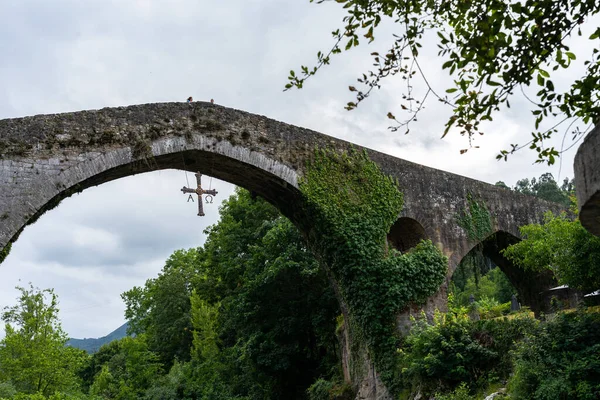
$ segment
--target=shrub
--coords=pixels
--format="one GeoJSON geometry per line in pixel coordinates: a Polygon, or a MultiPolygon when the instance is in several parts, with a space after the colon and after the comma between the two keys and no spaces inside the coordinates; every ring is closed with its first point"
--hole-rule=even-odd
{"type": "Polygon", "coordinates": [[[465,383],[460,384],[453,392],[446,394],[441,394],[437,393],[435,397],[436,400],[471,400],[474,398],[469,394],[469,390],[465,383]]]}
{"type": "Polygon", "coordinates": [[[485,387],[490,383],[507,378],[513,369],[509,353],[516,342],[534,329],[536,322],[529,318],[502,319],[475,321],[471,321],[465,316],[437,315],[432,326],[423,320],[416,322],[412,331],[405,339],[404,348],[399,350],[401,354],[402,376],[405,386],[420,390],[424,396],[430,395],[437,391],[447,392],[453,390],[463,383],[472,391],[485,387]]]}
{"type": "Polygon", "coordinates": [[[510,302],[500,304],[497,300],[492,298],[484,297],[476,303],[479,312],[481,316],[481,318],[485,319],[496,318],[509,313],[510,311],[510,302]]]}
{"type": "Polygon", "coordinates": [[[307,391],[309,400],[350,400],[354,399],[354,393],[350,385],[345,383],[341,384],[335,383],[322,379],[319,379],[311,385],[307,391]]]}
{"type": "Polygon", "coordinates": [[[559,313],[549,322],[540,326],[534,334],[529,335],[515,350],[515,373],[509,384],[509,389],[514,399],[535,399],[539,400],[562,399],[596,399],[600,397],[600,314],[586,311],[579,311],[570,313],[559,313]]]}

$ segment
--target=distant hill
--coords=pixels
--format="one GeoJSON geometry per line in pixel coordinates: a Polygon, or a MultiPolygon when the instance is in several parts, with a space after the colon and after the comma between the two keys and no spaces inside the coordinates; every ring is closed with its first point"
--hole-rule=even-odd
{"type": "Polygon", "coordinates": [[[71,338],[67,341],[66,345],[84,350],[89,353],[95,353],[103,345],[122,338],[128,336],[127,333],[128,323],[126,323],[121,326],[112,332],[105,336],[100,338],[89,338],[81,339],[71,338]]]}

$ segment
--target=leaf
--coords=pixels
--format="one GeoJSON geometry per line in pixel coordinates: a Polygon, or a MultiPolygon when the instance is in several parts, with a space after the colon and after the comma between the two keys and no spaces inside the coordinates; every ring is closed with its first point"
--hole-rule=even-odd
{"type": "Polygon", "coordinates": [[[447,89],[446,92],[447,93],[453,93],[457,91],[459,89],[455,88],[449,88],[451,89],[447,89]]]}
{"type": "Polygon", "coordinates": [[[537,77],[537,82],[539,86],[544,86],[545,80],[541,74],[538,74],[537,77]]]}

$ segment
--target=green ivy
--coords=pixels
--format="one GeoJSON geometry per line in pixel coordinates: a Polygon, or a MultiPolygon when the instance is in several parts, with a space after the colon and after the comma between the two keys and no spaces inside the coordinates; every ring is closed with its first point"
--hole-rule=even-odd
{"type": "Polygon", "coordinates": [[[395,180],[383,174],[377,165],[368,158],[367,154],[354,151],[340,154],[325,150],[317,150],[314,159],[307,167],[306,175],[300,180],[300,189],[304,196],[304,209],[312,225],[307,233],[309,244],[331,276],[348,311],[349,327],[353,341],[365,343],[382,381],[393,394],[399,391],[399,374],[397,350],[399,339],[394,318],[411,302],[422,302],[436,291],[446,276],[447,260],[431,241],[423,241],[409,252],[404,254],[387,248],[386,236],[402,209],[403,197],[395,180]]]}
{"type": "Polygon", "coordinates": [[[493,229],[493,223],[491,215],[484,201],[478,201],[469,193],[467,196],[468,209],[464,209],[462,213],[456,217],[458,225],[465,230],[469,239],[476,241],[482,241],[492,233],[493,229]]]}
{"type": "Polygon", "coordinates": [[[4,261],[9,254],[11,249],[12,243],[8,243],[1,251],[0,249],[0,264],[4,261]]]}

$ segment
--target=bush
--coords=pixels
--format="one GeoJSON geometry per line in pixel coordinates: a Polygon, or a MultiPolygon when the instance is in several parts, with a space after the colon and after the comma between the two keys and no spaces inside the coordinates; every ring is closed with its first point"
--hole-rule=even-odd
{"type": "Polygon", "coordinates": [[[333,388],[333,383],[329,381],[323,379],[319,379],[311,385],[307,391],[309,400],[329,400],[329,391],[333,388]]]}
{"type": "Polygon", "coordinates": [[[436,400],[472,400],[474,397],[470,396],[468,388],[465,383],[463,383],[457,387],[455,391],[447,394],[441,394],[437,393],[435,397],[436,400]]]}
{"type": "Polygon", "coordinates": [[[354,393],[350,385],[344,383],[340,384],[334,383],[323,379],[319,379],[311,385],[307,391],[308,397],[309,400],[350,400],[354,399],[354,393]]]}
{"type": "Polygon", "coordinates": [[[492,298],[484,297],[476,303],[478,311],[479,311],[481,318],[486,319],[496,318],[510,313],[510,302],[500,304],[497,300],[492,298]]]}
{"type": "Polygon", "coordinates": [[[533,399],[540,400],[563,399],[600,399],[600,314],[583,311],[568,313],[559,313],[549,322],[540,326],[534,334],[529,335],[515,350],[515,373],[509,384],[510,391],[514,399],[533,399]]]}
{"type": "Polygon", "coordinates": [[[529,318],[503,319],[472,321],[465,316],[453,316],[448,314],[436,316],[434,324],[430,325],[423,320],[417,322],[405,341],[404,348],[399,350],[401,354],[402,376],[405,386],[420,391],[427,397],[437,391],[448,392],[454,390],[463,382],[472,392],[483,388],[490,384],[507,378],[513,369],[509,353],[517,341],[533,330],[536,322],[529,318]]]}

